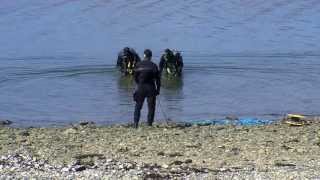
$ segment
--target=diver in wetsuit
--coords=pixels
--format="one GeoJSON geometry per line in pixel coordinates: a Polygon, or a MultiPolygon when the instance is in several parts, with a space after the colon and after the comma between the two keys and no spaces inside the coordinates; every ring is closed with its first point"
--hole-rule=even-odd
{"type": "Polygon", "coordinates": [[[174,51],[174,55],[176,60],[176,66],[178,75],[181,75],[184,64],[183,63],[183,59],[181,53],[178,51],[174,51]]]}
{"type": "Polygon", "coordinates": [[[165,71],[168,75],[179,76],[181,75],[183,66],[183,60],[181,55],[180,52],[176,51],[175,54],[172,50],[168,49],[165,49],[164,54],[161,56],[159,66],[161,75],[164,69],[165,71]]]}
{"type": "Polygon", "coordinates": [[[159,95],[160,91],[161,82],[160,81],[160,74],[157,65],[151,61],[152,55],[152,51],[148,49],[147,48],[144,52],[144,58],[141,62],[137,63],[137,64],[134,70],[134,78],[137,85],[136,91],[135,92],[133,96],[135,102],[136,102],[134,114],[134,128],[138,128],[138,127],[140,116],[141,111],[145,98],[147,98],[148,108],[148,120],[147,122],[149,126],[152,126],[153,120],[154,122],[154,117],[156,105],[156,96],[159,95]]]}
{"type": "Polygon", "coordinates": [[[119,52],[117,62],[117,66],[121,72],[125,75],[129,75],[128,74],[132,75],[134,72],[133,70],[137,63],[141,61],[139,56],[135,51],[134,49],[127,47],[126,47],[121,51],[119,52]]]}

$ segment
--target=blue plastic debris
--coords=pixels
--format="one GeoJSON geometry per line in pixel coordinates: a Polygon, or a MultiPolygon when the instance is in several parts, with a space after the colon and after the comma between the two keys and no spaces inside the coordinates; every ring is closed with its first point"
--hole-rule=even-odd
{"type": "Polygon", "coordinates": [[[238,125],[242,126],[259,125],[265,125],[270,124],[276,121],[274,120],[265,119],[251,118],[240,118],[237,120],[220,119],[214,120],[208,120],[192,121],[191,123],[194,125],[204,126],[211,125],[238,125]]]}

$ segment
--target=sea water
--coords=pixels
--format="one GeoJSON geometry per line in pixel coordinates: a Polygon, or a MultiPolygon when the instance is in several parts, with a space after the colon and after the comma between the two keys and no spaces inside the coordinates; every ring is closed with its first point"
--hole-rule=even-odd
{"type": "MultiPolygon", "coordinates": [[[[316,0],[274,0],[266,1],[258,0],[202,1],[188,0],[182,1],[160,0],[50,0],[46,1],[38,0],[0,0],[0,119],[8,119],[18,126],[41,126],[64,125],[84,120],[93,121],[99,124],[108,124],[132,122],[134,106],[132,96],[135,86],[132,77],[122,77],[115,68],[116,55],[125,45],[136,49],[140,56],[145,48],[150,48],[154,53],[153,62],[158,63],[161,54],[165,48],[175,48],[181,51],[184,59],[185,67],[182,77],[163,77],[161,93],[157,100],[156,121],[161,122],[168,118],[177,121],[195,121],[203,119],[220,119],[230,115],[241,117],[266,118],[275,119],[287,113],[319,114],[320,100],[319,90],[320,86],[320,2],[316,0]]],[[[146,119],[146,107],[143,108],[142,122],[146,119]]]]}

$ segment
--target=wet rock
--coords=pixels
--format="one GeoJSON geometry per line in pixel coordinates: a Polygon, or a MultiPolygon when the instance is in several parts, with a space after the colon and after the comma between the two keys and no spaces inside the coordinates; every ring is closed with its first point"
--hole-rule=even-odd
{"type": "Polygon", "coordinates": [[[238,148],[233,148],[232,147],[231,152],[233,152],[234,155],[238,155],[240,153],[240,149],[238,148]]]}
{"type": "Polygon", "coordinates": [[[0,120],[0,126],[3,125],[8,125],[12,124],[12,121],[8,120],[0,120]]]}
{"type": "Polygon", "coordinates": [[[225,129],[225,127],[221,126],[222,127],[217,127],[216,129],[217,131],[225,129]]]}
{"type": "Polygon", "coordinates": [[[116,151],[120,152],[125,153],[123,152],[128,152],[129,150],[129,148],[127,147],[121,147],[116,151]]]}
{"type": "Polygon", "coordinates": [[[24,136],[29,136],[31,134],[26,130],[22,131],[19,133],[19,135],[24,136]]]}
{"type": "Polygon", "coordinates": [[[98,157],[99,159],[103,159],[104,157],[104,155],[102,154],[93,153],[89,154],[85,154],[75,155],[74,158],[79,159],[91,158],[98,157]]]}
{"type": "Polygon", "coordinates": [[[226,119],[229,120],[239,120],[239,118],[238,117],[234,115],[229,115],[231,116],[226,116],[226,119]]]}
{"type": "Polygon", "coordinates": [[[295,138],[289,140],[285,143],[298,143],[299,141],[299,139],[295,138]]]}
{"type": "Polygon", "coordinates": [[[90,125],[94,125],[95,123],[91,121],[83,121],[79,122],[79,125],[82,126],[90,125]]]}
{"type": "Polygon", "coordinates": [[[171,162],[170,165],[179,165],[183,164],[183,162],[178,160],[171,162]]]}
{"type": "Polygon", "coordinates": [[[184,129],[185,128],[191,127],[193,125],[190,123],[176,123],[169,125],[174,128],[184,129]]]}
{"type": "Polygon", "coordinates": [[[291,163],[283,160],[281,161],[276,161],[274,164],[274,165],[279,167],[283,167],[288,166],[286,167],[290,166],[288,167],[293,167],[297,166],[293,163],[291,163]]]}
{"type": "Polygon", "coordinates": [[[171,152],[173,153],[168,153],[169,158],[170,157],[174,157],[183,156],[183,154],[179,152],[171,152]]]}
{"type": "Polygon", "coordinates": [[[24,143],[28,141],[26,139],[22,139],[18,142],[24,143]]]}
{"type": "Polygon", "coordinates": [[[285,145],[283,145],[280,147],[286,150],[293,149],[293,148],[284,144],[285,145]]]}
{"type": "Polygon", "coordinates": [[[86,167],[82,165],[78,165],[74,167],[73,170],[77,172],[86,170],[86,167]]]}
{"type": "Polygon", "coordinates": [[[118,167],[119,170],[123,170],[128,171],[135,168],[136,166],[136,164],[129,162],[123,162],[119,164],[118,167]]]}
{"type": "Polygon", "coordinates": [[[146,173],[143,177],[143,179],[147,180],[152,179],[163,179],[164,177],[159,173],[153,172],[150,172],[146,173]]]}
{"type": "Polygon", "coordinates": [[[226,152],[229,156],[233,156],[238,155],[240,154],[240,150],[241,149],[237,148],[233,147],[235,148],[227,149],[226,152]]]}
{"type": "Polygon", "coordinates": [[[186,147],[189,148],[199,148],[203,145],[200,143],[196,143],[198,144],[187,144],[186,147]]]}
{"type": "Polygon", "coordinates": [[[135,164],[131,163],[125,163],[124,166],[125,171],[126,170],[130,170],[135,168],[135,164]]]}

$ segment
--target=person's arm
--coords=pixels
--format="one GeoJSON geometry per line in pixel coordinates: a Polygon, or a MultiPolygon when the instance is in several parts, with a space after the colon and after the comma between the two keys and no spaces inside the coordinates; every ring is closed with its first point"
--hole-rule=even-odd
{"type": "Polygon", "coordinates": [[[155,74],[156,87],[157,95],[161,94],[160,93],[161,81],[161,73],[159,71],[157,66],[155,66],[155,71],[156,69],[155,74]]]}
{"type": "Polygon", "coordinates": [[[179,61],[179,62],[181,69],[184,65],[182,56],[180,56],[179,61]]]}
{"type": "Polygon", "coordinates": [[[122,66],[122,62],[123,60],[120,52],[118,55],[117,61],[117,65],[115,66],[120,67],[122,66]]]}
{"type": "Polygon", "coordinates": [[[141,60],[141,59],[137,53],[135,55],[136,59],[135,57],[136,61],[136,63],[140,62],[141,60]]]}
{"type": "Polygon", "coordinates": [[[134,74],[133,72],[135,83],[138,84],[139,82],[139,77],[140,71],[138,70],[139,66],[139,64],[137,64],[134,69],[134,74]]]}
{"type": "Polygon", "coordinates": [[[135,67],[137,64],[137,62],[138,64],[141,60],[138,54],[136,52],[134,55],[134,62],[133,66],[135,67]]]}
{"type": "Polygon", "coordinates": [[[161,76],[165,63],[165,60],[163,56],[162,55],[160,60],[159,67],[159,72],[161,76]]]}

